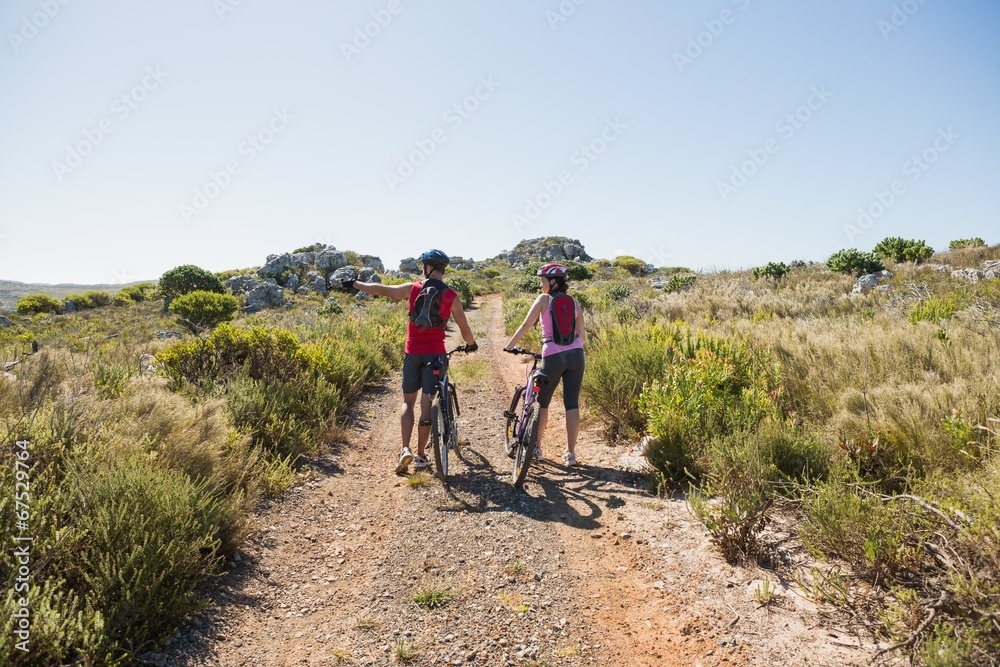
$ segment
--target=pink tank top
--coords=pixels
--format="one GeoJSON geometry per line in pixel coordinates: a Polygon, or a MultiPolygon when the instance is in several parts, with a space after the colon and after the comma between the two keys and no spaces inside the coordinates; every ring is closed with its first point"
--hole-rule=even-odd
{"type": "MultiPolygon", "coordinates": [[[[577,337],[573,342],[568,345],[558,345],[552,341],[554,333],[554,326],[549,308],[549,300],[547,300],[542,310],[540,318],[542,330],[543,347],[542,352],[543,357],[554,355],[568,350],[583,349],[583,342],[581,338],[577,337]]],[[[579,305],[574,298],[575,307],[579,309],[579,305]]]]}

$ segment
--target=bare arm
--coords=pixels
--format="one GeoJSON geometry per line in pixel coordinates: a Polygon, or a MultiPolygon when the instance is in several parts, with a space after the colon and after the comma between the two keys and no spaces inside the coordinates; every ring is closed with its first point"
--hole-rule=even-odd
{"type": "Polygon", "coordinates": [[[460,297],[456,298],[453,303],[451,313],[457,325],[466,344],[473,345],[476,343],[474,335],[468,323],[460,297]]]}
{"type": "Polygon", "coordinates": [[[537,321],[543,308],[544,295],[540,295],[536,299],[521,325],[513,335],[504,349],[509,350],[515,348],[517,344],[520,340],[537,321]]]}
{"type": "Polygon", "coordinates": [[[370,283],[358,281],[353,281],[354,288],[371,295],[382,296],[396,300],[408,299],[413,282],[397,285],[384,285],[380,283],[370,283]]]}
{"type": "Polygon", "coordinates": [[[583,312],[578,303],[577,302],[575,329],[577,335],[583,344],[586,346],[586,332],[583,312]]]}

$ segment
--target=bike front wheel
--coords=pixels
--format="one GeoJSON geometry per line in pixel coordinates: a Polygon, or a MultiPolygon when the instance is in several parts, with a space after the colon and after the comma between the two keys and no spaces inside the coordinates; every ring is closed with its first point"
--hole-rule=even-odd
{"type": "Polygon", "coordinates": [[[457,424],[457,417],[458,411],[455,385],[451,385],[451,390],[448,395],[447,410],[445,417],[445,422],[447,438],[450,449],[453,449],[456,454],[460,454],[460,444],[458,439],[457,424]]]}
{"type": "Polygon", "coordinates": [[[513,474],[514,488],[522,488],[537,444],[540,421],[540,405],[536,402],[530,407],[524,428],[517,443],[513,474]]]}
{"type": "Polygon", "coordinates": [[[431,436],[437,472],[438,477],[443,481],[447,480],[448,468],[448,451],[449,447],[448,428],[444,414],[441,408],[440,400],[432,406],[431,422],[431,436]]]}

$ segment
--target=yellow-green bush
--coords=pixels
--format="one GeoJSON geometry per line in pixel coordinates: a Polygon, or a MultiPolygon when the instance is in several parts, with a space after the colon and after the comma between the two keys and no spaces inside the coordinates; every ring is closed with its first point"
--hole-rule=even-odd
{"type": "Polygon", "coordinates": [[[15,306],[15,310],[18,314],[25,315],[40,313],[58,313],[62,311],[62,302],[50,296],[42,294],[35,294],[22,297],[15,306]]]}
{"type": "Polygon", "coordinates": [[[176,315],[197,332],[203,329],[212,327],[222,322],[231,320],[239,307],[239,303],[234,296],[227,294],[220,294],[213,292],[196,290],[192,292],[179,296],[171,302],[169,310],[176,315]]]}

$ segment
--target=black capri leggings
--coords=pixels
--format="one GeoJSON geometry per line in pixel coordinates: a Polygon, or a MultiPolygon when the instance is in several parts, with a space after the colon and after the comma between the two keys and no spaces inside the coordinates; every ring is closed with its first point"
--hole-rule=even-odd
{"type": "Polygon", "coordinates": [[[538,398],[538,402],[542,408],[548,408],[560,378],[563,382],[563,390],[564,406],[566,410],[578,409],[579,405],[579,397],[583,378],[585,363],[583,349],[577,348],[542,358],[541,372],[549,377],[550,383],[546,386],[542,386],[538,398]]]}

